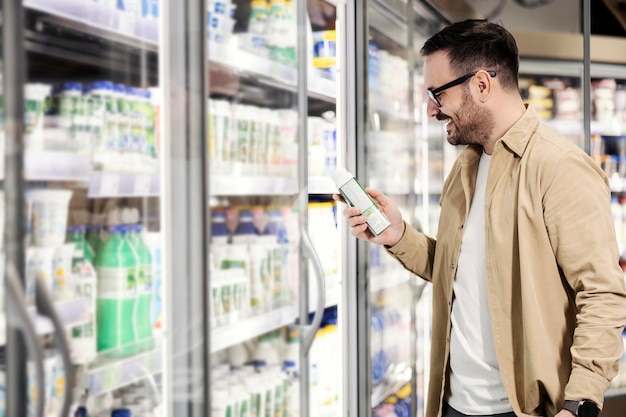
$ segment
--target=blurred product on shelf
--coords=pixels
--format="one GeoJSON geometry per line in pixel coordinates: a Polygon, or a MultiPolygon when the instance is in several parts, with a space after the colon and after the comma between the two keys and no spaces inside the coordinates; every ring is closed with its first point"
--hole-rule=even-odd
{"type": "Polygon", "coordinates": [[[55,86],[38,83],[28,83],[25,88],[25,148],[27,153],[35,153],[55,151],[87,156],[91,162],[93,170],[126,173],[154,174],[158,171],[157,156],[159,150],[157,118],[159,109],[158,88],[145,89],[131,87],[109,81],[96,81],[86,84],[69,81],[55,86]]]}
{"type": "MultiPolygon", "coordinates": [[[[340,251],[338,239],[330,238],[337,235],[336,214],[336,203],[327,201],[310,201],[308,206],[309,212],[309,236],[318,255],[322,266],[327,289],[339,284],[338,267],[339,269],[339,253],[340,251]]],[[[310,288],[311,291],[317,291],[313,289],[310,288]]]]}
{"type": "Polygon", "coordinates": [[[321,76],[322,78],[326,78],[332,81],[336,81],[336,65],[337,61],[336,52],[336,30],[328,30],[326,31],[321,31],[313,32],[313,66],[321,76]]]}
{"type": "Polygon", "coordinates": [[[212,324],[216,327],[228,325],[255,314],[274,310],[292,304],[293,283],[289,281],[289,273],[292,263],[292,238],[289,234],[288,221],[283,210],[275,208],[248,207],[226,209],[213,208],[211,215],[211,302],[210,307],[212,324]]]}
{"type": "Polygon", "coordinates": [[[231,104],[226,100],[209,99],[208,132],[209,165],[211,173],[219,175],[272,176],[292,178],[296,175],[298,152],[298,146],[295,134],[297,127],[297,112],[290,110],[277,110],[242,104],[231,104]]]}
{"type": "Polygon", "coordinates": [[[339,331],[337,319],[337,307],[331,307],[325,310],[320,327],[316,334],[309,354],[310,362],[310,408],[312,417],[332,416],[341,414],[339,407],[339,402],[341,387],[341,375],[337,370],[341,368],[342,357],[337,353],[340,352],[341,335],[339,331]]]}
{"type": "Polygon", "coordinates": [[[218,43],[228,43],[232,34],[235,23],[234,16],[236,6],[237,5],[228,0],[209,0],[207,6],[207,20],[208,24],[207,29],[207,36],[209,40],[218,43]]]}
{"type": "Polygon", "coordinates": [[[153,276],[153,248],[148,247],[142,227],[139,223],[140,218],[138,209],[116,207],[107,213],[108,234],[107,238],[96,253],[95,263],[98,279],[96,317],[97,315],[97,350],[106,356],[123,357],[153,349],[155,345],[153,335],[155,324],[155,316],[152,304],[156,294],[153,276]]]}
{"type": "Polygon", "coordinates": [[[96,266],[98,277],[97,304],[97,334],[98,352],[104,351],[113,356],[129,356],[137,353],[137,334],[133,319],[136,306],[136,260],[131,246],[125,236],[126,228],[121,222],[121,218],[115,219],[110,215],[108,221],[108,237],[96,256],[96,266]]]}
{"type": "Polygon", "coordinates": [[[163,406],[158,395],[155,395],[155,390],[160,388],[156,384],[156,380],[149,378],[145,378],[114,391],[101,394],[97,396],[88,396],[82,397],[71,415],[75,417],[86,417],[90,416],[105,417],[138,417],[163,416],[163,406]]]}
{"type": "Polygon", "coordinates": [[[336,121],[333,114],[326,114],[322,116],[309,116],[307,120],[308,126],[308,176],[330,176],[337,168],[337,134],[336,121]]]}
{"type": "Polygon", "coordinates": [[[97,346],[96,337],[97,333],[96,322],[96,311],[97,277],[94,266],[95,253],[85,238],[85,225],[69,225],[68,231],[67,241],[74,243],[75,248],[72,259],[72,273],[75,279],[75,296],[89,299],[88,322],[74,327],[68,331],[70,342],[72,359],[72,363],[78,365],[86,365],[95,359],[97,354],[97,346]]]}

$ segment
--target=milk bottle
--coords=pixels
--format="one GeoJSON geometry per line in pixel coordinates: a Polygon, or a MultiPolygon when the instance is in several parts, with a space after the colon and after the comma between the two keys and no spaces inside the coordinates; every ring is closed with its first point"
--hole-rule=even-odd
{"type": "Polygon", "coordinates": [[[152,331],[152,322],[151,318],[152,304],[152,255],[143,238],[142,234],[143,226],[140,224],[134,224],[129,235],[130,242],[134,247],[138,256],[137,277],[137,305],[135,317],[135,321],[137,333],[138,347],[141,350],[148,350],[154,348],[154,341],[152,331]]]}
{"type": "Polygon", "coordinates": [[[137,336],[135,330],[134,315],[136,303],[136,261],[129,243],[124,237],[125,227],[118,224],[113,224],[108,227],[109,236],[96,255],[96,269],[98,276],[97,316],[97,343],[99,351],[114,349],[110,352],[112,356],[125,356],[137,353],[135,344],[137,336]]]}
{"type": "Polygon", "coordinates": [[[72,347],[71,352],[73,364],[83,365],[88,363],[96,357],[96,306],[97,280],[96,272],[93,265],[94,254],[85,238],[84,233],[85,227],[81,225],[77,225],[68,227],[68,242],[76,243],[72,263],[72,272],[75,282],[75,296],[81,298],[85,298],[89,300],[89,319],[87,323],[72,328],[70,343],[72,347]]]}

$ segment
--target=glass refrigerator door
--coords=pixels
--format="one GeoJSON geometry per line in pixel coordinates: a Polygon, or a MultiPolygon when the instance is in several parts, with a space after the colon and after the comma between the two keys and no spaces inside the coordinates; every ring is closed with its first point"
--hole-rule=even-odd
{"type": "Polygon", "coordinates": [[[193,48],[191,32],[202,27],[202,15],[193,12],[191,2],[127,1],[29,0],[3,3],[3,101],[5,116],[2,142],[6,164],[3,186],[6,214],[5,283],[11,302],[6,304],[7,339],[3,339],[1,397],[7,416],[199,416],[206,407],[205,381],[206,317],[201,311],[206,302],[203,269],[205,245],[193,232],[202,226],[203,216],[189,209],[205,190],[193,170],[203,166],[205,154],[193,151],[205,142],[193,137],[191,120],[202,120],[202,111],[193,116],[193,92],[203,83],[202,66],[189,70],[188,61],[172,53],[193,48]],[[199,16],[195,25],[184,13],[199,16]],[[171,125],[187,127],[177,131],[171,125]],[[200,377],[190,381],[198,370],[200,377]]]}
{"type": "MultiPolygon", "coordinates": [[[[326,361],[325,351],[320,352],[320,326],[326,329],[337,317],[325,302],[324,272],[329,270],[320,260],[309,232],[309,171],[313,171],[314,188],[332,193],[326,180],[326,154],[331,157],[335,148],[326,149],[322,136],[334,131],[334,112],[335,86],[331,52],[334,41],[329,28],[326,41],[327,59],[321,71],[313,70],[312,27],[304,2],[280,0],[212,0],[206,5],[209,73],[207,150],[209,158],[208,185],[209,197],[206,209],[210,216],[209,272],[210,296],[210,340],[211,416],[301,416],[317,409],[319,395],[317,367],[308,367],[314,355],[326,361]],[[317,152],[316,158],[308,159],[312,151],[317,152]],[[310,145],[318,131],[315,146],[310,145]]],[[[319,232],[334,228],[333,211],[323,207],[319,232]]],[[[333,349],[337,331],[325,338],[323,349],[333,349]]]]}
{"type": "MultiPolygon", "coordinates": [[[[348,54],[348,77],[353,77],[354,95],[352,107],[348,106],[348,123],[353,122],[355,127],[347,135],[349,142],[347,167],[363,185],[382,191],[397,203],[408,223],[413,224],[414,215],[411,211],[416,202],[413,184],[415,179],[414,115],[413,106],[413,53],[411,26],[412,9],[403,2],[369,0],[354,7],[348,6],[348,19],[354,19],[356,53],[348,54]]],[[[348,345],[349,356],[359,352],[347,384],[358,393],[351,396],[349,414],[363,416],[416,415],[416,346],[415,327],[418,278],[406,271],[386,253],[382,246],[354,240],[350,234],[347,246],[349,262],[347,284],[349,289],[348,326],[355,330],[349,332],[348,345]]]]}

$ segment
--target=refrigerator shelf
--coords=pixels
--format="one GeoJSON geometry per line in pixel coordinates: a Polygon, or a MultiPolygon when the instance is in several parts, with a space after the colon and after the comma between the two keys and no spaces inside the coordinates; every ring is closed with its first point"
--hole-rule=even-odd
{"type": "Polygon", "coordinates": [[[26,179],[32,181],[65,181],[88,182],[91,171],[91,162],[89,156],[76,153],[61,151],[27,151],[24,155],[24,169],[26,179]]]}
{"type": "Polygon", "coordinates": [[[90,175],[89,180],[87,196],[90,198],[115,197],[147,197],[160,195],[160,181],[158,175],[144,174],[124,174],[100,172],[94,172],[90,175]]]}
{"type": "Polygon", "coordinates": [[[97,33],[104,37],[136,46],[143,49],[149,46],[156,47],[158,43],[158,20],[135,16],[112,7],[108,7],[103,4],[78,0],[25,0],[23,4],[27,8],[46,13],[59,18],[85,32],[97,33]],[[88,25],[88,30],[81,26],[88,25]]]}
{"type": "MultiPolygon", "coordinates": [[[[297,69],[271,60],[266,57],[237,48],[237,35],[233,35],[230,45],[208,41],[208,51],[210,62],[231,69],[242,75],[247,75],[258,78],[259,82],[290,91],[296,91],[298,78],[297,69]]],[[[314,98],[334,104],[337,95],[335,82],[317,75],[310,71],[307,80],[309,95],[314,98]]]]}
{"type": "Polygon", "coordinates": [[[84,389],[90,397],[97,396],[131,384],[147,377],[154,376],[162,371],[162,351],[159,347],[153,350],[144,352],[137,355],[129,357],[116,359],[107,359],[101,358],[86,368],[81,369],[79,374],[78,381],[81,381],[79,388],[84,389]]]}
{"type": "Polygon", "coordinates": [[[298,183],[296,178],[260,176],[243,176],[213,175],[209,177],[210,182],[209,186],[209,190],[212,195],[223,196],[239,196],[262,195],[294,195],[298,193],[298,183]]]}
{"type": "MultiPolygon", "coordinates": [[[[78,298],[76,299],[56,302],[55,304],[59,318],[66,328],[74,327],[89,322],[89,314],[90,307],[88,299],[78,298]]],[[[50,319],[38,315],[34,307],[29,307],[29,312],[34,323],[37,334],[42,335],[48,334],[55,331],[54,327],[50,319]]],[[[3,312],[0,316],[0,346],[6,345],[6,318],[3,312]]]]}
{"type": "Polygon", "coordinates": [[[211,343],[210,352],[214,353],[224,349],[290,324],[293,324],[298,314],[296,306],[287,306],[269,312],[256,315],[247,319],[240,320],[237,322],[214,329],[211,334],[211,343]]]}
{"type": "MultiPolygon", "coordinates": [[[[24,170],[26,181],[66,181],[86,184],[88,197],[92,198],[109,197],[142,197],[159,196],[160,182],[158,174],[136,173],[121,173],[93,171],[89,156],[72,152],[58,151],[30,151],[25,153],[24,162],[25,166],[24,170]]],[[[4,180],[4,173],[2,173],[0,179],[4,180]]]]}
{"type": "Polygon", "coordinates": [[[387,378],[377,386],[373,387],[371,400],[372,408],[373,408],[380,404],[389,397],[397,393],[402,387],[411,382],[411,377],[412,369],[405,364],[400,363],[393,366],[388,372],[387,378]]]}

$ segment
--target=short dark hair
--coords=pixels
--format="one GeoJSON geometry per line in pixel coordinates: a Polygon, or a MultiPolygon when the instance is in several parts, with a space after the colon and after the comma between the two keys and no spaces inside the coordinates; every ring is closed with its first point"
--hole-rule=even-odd
{"type": "Polygon", "coordinates": [[[425,42],[420,52],[423,57],[439,51],[447,53],[452,70],[459,76],[481,69],[496,71],[498,80],[504,89],[514,89],[519,90],[518,82],[519,60],[519,54],[516,42],[512,34],[499,24],[493,23],[485,19],[470,19],[448,25],[425,42]]]}

